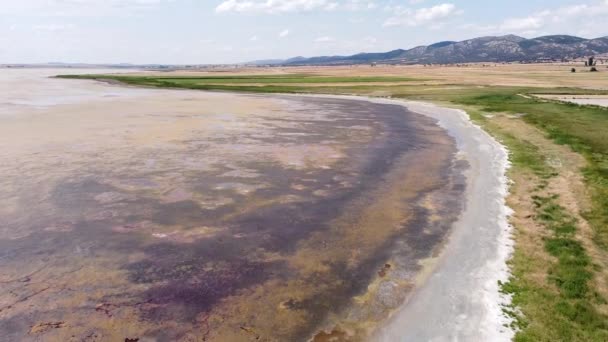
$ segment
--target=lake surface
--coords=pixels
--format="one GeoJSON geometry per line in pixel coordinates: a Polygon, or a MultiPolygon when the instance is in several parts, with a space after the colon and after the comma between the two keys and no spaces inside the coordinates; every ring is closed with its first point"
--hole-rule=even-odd
{"type": "Polygon", "coordinates": [[[437,254],[462,208],[465,164],[457,159],[455,143],[432,119],[407,111],[404,107],[356,100],[273,95],[263,96],[122,87],[89,81],[48,78],[54,74],[92,72],[87,70],[0,69],[0,258],[0,336],[5,340],[112,341],[131,339],[158,341],[237,341],[362,340],[402,304],[426,262],[437,254]]]}

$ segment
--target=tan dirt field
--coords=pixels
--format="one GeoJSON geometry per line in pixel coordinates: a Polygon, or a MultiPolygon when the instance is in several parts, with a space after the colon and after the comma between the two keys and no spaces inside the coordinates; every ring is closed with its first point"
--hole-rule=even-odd
{"type": "Polygon", "coordinates": [[[429,66],[416,65],[412,66],[380,66],[372,67],[368,65],[356,66],[322,66],[255,68],[225,68],[203,69],[199,71],[176,71],[169,74],[165,72],[146,72],[141,74],[148,75],[194,76],[201,75],[214,76],[270,74],[304,74],[347,77],[362,76],[384,76],[407,77],[425,80],[421,81],[403,82],[401,84],[450,84],[492,86],[520,86],[543,87],[574,87],[588,89],[608,89],[608,65],[598,65],[599,72],[590,73],[584,66],[577,64],[560,63],[546,64],[487,64],[464,64],[460,66],[441,66],[437,65],[429,66]],[[577,73],[570,73],[573,67],[577,69],[577,73]]]}

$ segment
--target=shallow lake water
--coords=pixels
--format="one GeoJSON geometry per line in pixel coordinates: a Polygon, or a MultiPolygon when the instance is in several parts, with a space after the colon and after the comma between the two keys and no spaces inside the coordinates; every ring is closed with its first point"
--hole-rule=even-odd
{"type": "MultiPolygon", "coordinates": [[[[165,341],[236,341],[361,340],[402,303],[424,262],[436,254],[462,208],[465,165],[457,160],[455,143],[434,121],[398,106],[353,100],[274,95],[262,96],[124,87],[89,81],[48,78],[67,70],[0,70],[0,226],[0,336],[9,340],[106,341],[138,340],[165,341]]],[[[74,74],[92,71],[68,70],[74,74]]]]}

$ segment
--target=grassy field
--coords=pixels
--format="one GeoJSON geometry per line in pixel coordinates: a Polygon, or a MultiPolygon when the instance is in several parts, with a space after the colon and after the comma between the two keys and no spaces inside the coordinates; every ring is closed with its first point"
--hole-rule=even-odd
{"type": "MultiPolygon", "coordinates": [[[[532,94],[605,94],[607,88],[585,89],[578,87],[556,87],[532,86],[526,83],[510,85],[492,85],[500,80],[525,79],[525,75],[501,75],[494,80],[483,79],[479,84],[455,83],[453,79],[426,81],[417,74],[411,77],[371,76],[344,76],[328,76],[301,74],[273,75],[189,76],[128,76],[104,75],[64,76],[68,78],[88,78],[117,81],[132,85],[190,89],[279,93],[317,93],[383,96],[430,101],[467,110],[475,121],[509,148],[513,165],[510,176],[515,181],[510,200],[516,211],[514,217],[516,249],[511,262],[512,279],[502,289],[513,296],[513,306],[504,310],[515,318],[516,341],[608,341],[608,216],[608,108],[582,106],[535,98],[532,94]],[[565,186],[580,176],[582,191],[574,193],[574,187],[565,186]],[[581,158],[582,164],[571,167],[570,153],[581,158]]],[[[581,75],[558,75],[538,72],[535,80],[560,85],[580,82],[581,75]],[[561,81],[560,77],[578,77],[561,81]]],[[[595,84],[608,86],[608,81],[594,80],[595,84]]]]}
{"type": "MultiPolygon", "coordinates": [[[[180,77],[166,76],[157,76],[153,77],[141,76],[112,76],[111,79],[130,84],[163,87],[185,88],[192,89],[232,89],[237,90],[255,91],[255,87],[263,86],[260,91],[268,92],[268,89],[279,88],[286,85],[312,85],[335,84],[342,84],[346,85],[356,83],[393,83],[420,82],[425,80],[406,77],[378,76],[355,76],[351,77],[331,76],[321,76],[301,74],[288,74],[286,75],[246,75],[240,76],[236,75],[216,76],[184,76],[180,77]],[[244,89],[237,89],[241,87],[247,87],[244,89]]],[[[105,77],[102,75],[70,75],[60,77],[67,78],[88,78],[92,77],[96,78],[105,77]]],[[[287,88],[283,91],[288,91],[287,88]]]]}
{"type": "MultiPolygon", "coordinates": [[[[534,245],[528,246],[518,245],[511,263],[513,276],[507,284],[503,284],[503,290],[513,295],[513,306],[509,312],[516,318],[516,326],[519,330],[515,341],[608,341],[608,317],[606,313],[606,295],[605,282],[607,275],[605,261],[608,239],[607,229],[608,225],[608,178],[606,158],[608,154],[608,110],[600,108],[541,101],[521,96],[519,92],[502,92],[476,95],[461,98],[455,102],[477,109],[484,113],[508,113],[522,115],[521,120],[545,132],[547,138],[558,144],[565,145],[584,156],[588,165],[579,171],[584,175],[586,189],[591,196],[590,206],[580,213],[571,213],[560,200],[562,194],[552,189],[551,185],[560,177],[561,168],[552,166],[542,146],[533,145],[526,137],[491,123],[492,119],[476,118],[482,125],[506,144],[512,153],[511,157],[514,167],[511,173],[528,176],[533,183],[522,196],[527,196],[533,207],[532,224],[542,228],[538,233],[540,246],[550,257],[540,261],[534,245]],[[580,230],[581,220],[586,220],[592,229],[592,243],[600,252],[591,257],[580,230]],[[535,278],[540,272],[546,274],[541,281],[535,278]]],[[[516,227],[521,231],[531,232],[525,227],[516,227]]]]}

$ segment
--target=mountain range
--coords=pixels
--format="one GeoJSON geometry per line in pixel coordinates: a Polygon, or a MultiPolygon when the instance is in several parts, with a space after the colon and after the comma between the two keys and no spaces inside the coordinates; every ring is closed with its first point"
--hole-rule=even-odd
{"type": "Polygon", "coordinates": [[[284,60],[269,60],[252,62],[252,64],[293,65],[334,65],[379,63],[396,64],[442,64],[488,62],[528,62],[548,60],[566,60],[608,53],[608,37],[589,39],[566,35],[553,35],[528,39],[514,35],[481,37],[457,42],[453,41],[444,41],[426,46],[419,46],[408,50],[400,49],[379,53],[361,53],[349,56],[341,56],[297,57],[284,60]]]}

